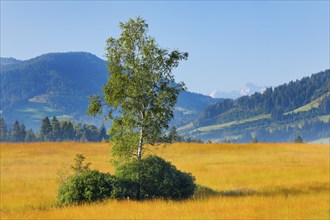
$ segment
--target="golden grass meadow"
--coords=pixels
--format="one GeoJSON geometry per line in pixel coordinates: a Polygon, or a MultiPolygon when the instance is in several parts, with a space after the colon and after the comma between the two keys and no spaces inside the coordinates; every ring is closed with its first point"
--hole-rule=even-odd
{"type": "Polygon", "coordinates": [[[330,219],[329,203],[329,145],[313,144],[206,144],[180,143],[154,148],[153,152],[171,162],[179,169],[194,174],[197,184],[208,187],[219,192],[214,195],[199,195],[188,200],[180,201],[166,201],[162,200],[146,201],[126,201],[107,200],[102,202],[61,208],[55,206],[58,185],[57,180],[57,173],[63,167],[73,163],[74,156],[79,153],[84,154],[86,161],[92,163],[91,168],[106,172],[114,173],[114,169],[110,164],[109,143],[47,143],[13,144],[1,143],[1,219],[330,219]]]}

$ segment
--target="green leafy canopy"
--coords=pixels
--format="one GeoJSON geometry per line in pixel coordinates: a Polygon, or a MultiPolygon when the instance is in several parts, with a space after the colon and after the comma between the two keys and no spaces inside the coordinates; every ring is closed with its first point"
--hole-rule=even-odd
{"type": "Polygon", "coordinates": [[[178,97],[179,93],[185,89],[184,83],[175,83],[172,70],[179,65],[179,61],[188,59],[188,53],[183,53],[177,50],[169,51],[159,47],[156,43],[154,38],[148,35],[148,26],[142,18],[139,17],[134,20],[132,19],[125,23],[120,23],[121,36],[117,39],[110,37],[106,42],[106,53],[109,76],[107,84],[103,87],[103,96],[94,96],[90,98],[90,105],[88,110],[88,114],[93,116],[102,114],[102,105],[110,107],[106,116],[114,121],[110,130],[111,140],[113,144],[113,155],[120,159],[126,160],[130,158],[134,155],[141,159],[144,144],[155,144],[162,133],[168,126],[169,121],[173,118],[173,109],[178,97]],[[112,114],[115,109],[119,114],[112,114]]]}

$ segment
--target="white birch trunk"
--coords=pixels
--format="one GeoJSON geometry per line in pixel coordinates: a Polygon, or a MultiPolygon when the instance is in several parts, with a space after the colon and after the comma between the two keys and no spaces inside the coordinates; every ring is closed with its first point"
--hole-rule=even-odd
{"type": "Polygon", "coordinates": [[[141,128],[140,133],[139,143],[137,153],[137,157],[139,161],[141,160],[142,156],[143,142],[143,128],[141,128]]]}

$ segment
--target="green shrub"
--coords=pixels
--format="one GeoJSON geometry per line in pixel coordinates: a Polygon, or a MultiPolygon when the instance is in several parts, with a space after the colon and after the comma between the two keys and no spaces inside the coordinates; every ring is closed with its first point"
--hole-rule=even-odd
{"type": "Polygon", "coordinates": [[[194,193],[196,187],[194,183],[194,177],[190,174],[179,171],[170,163],[156,156],[150,156],[140,161],[135,161],[127,163],[117,168],[116,176],[112,176],[108,173],[102,173],[96,170],[89,170],[89,164],[83,165],[84,156],[78,154],[75,159],[75,165],[71,166],[74,174],[61,176],[60,186],[57,199],[58,205],[63,206],[73,204],[78,204],[111,198],[120,199],[152,199],[156,198],[173,199],[182,199],[191,197],[194,193]]]}
{"type": "Polygon", "coordinates": [[[60,186],[57,200],[59,205],[80,204],[80,203],[89,202],[100,200],[111,197],[112,187],[114,181],[115,183],[115,178],[107,173],[102,173],[96,170],[91,170],[87,169],[70,177],[60,186]]]}
{"type": "Polygon", "coordinates": [[[134,199],[138,198],[139,194],[139,187],[140,187],[138,183],[130,180],[120,179],[116,177],[115,177],[113,182],[112,183],[112,189],[111,198],[118,199],[134,199]]]}
{"type": "Polygon", "coordinates": [[[118,187],[119,189],[133,189],[130,198],[135,199],[151,199],[155,198],[174,199],[183,199],[191,197],[194,193],[195,187],[194,178],[191,174],[179,171],[170,163],[156,156],[150,156],[140,161],[133,161],[118,167],[116,173],[116,177],[121,181],[125,180],[135,182],[136,184],[129,183],[130,182],[125,183],[123,187],[118,187]],[[126,185],[127,183],[132,184],[133,187],[131,188],[126,185]]]}

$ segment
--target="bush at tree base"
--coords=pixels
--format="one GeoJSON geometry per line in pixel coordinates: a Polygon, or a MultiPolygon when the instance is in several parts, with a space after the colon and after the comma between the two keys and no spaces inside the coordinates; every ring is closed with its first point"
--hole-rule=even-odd
{"type": "MultiPolygon", "coordinates": [[[[117,168],[116,176],[113,176],[108,173],[103,173],[96,170],[90,170],[87,166],[69,177],[63,181],[59,188],[57,200],[58,205],[62,206],[92,202],[109,198],[120,199],[128,199],[139,200],[160,198],[167,199],[184,199],[193,196],[196,187],[194,178],[191,174],[179,171],[170,163],[156,156],[150,156],[144,159],[129,162],[117,168]]],[[[82,161],[79,162],[79,167],[82,167],[82,161]]]]}
{"type": "Polygon", "coordinates": [[[116,177],[120,179],[134,182],[139,185],[138,191],[136,194],[137,197],[131,197],[138,200],[143,199],[152,199],[156,198],[171,199],[183,199],[188,198],[193,196],[196,186],[194,182],[195,178],[191,174],[187,173],[177,170],[175,166],[159,157],[155,156],[149,156],[139,161],[138,160],[130,162],[118,167],[116,173],[116,177]]]}
{"type": "Polygon", "coordinates": [[[113,182],[112,183],[112,189],[111,198],[118,199],[137,199],[139,196],[139,191],[140,185],[136,182],[130,180],[120,179],[116,177],[115,177],[113,182]]]}

